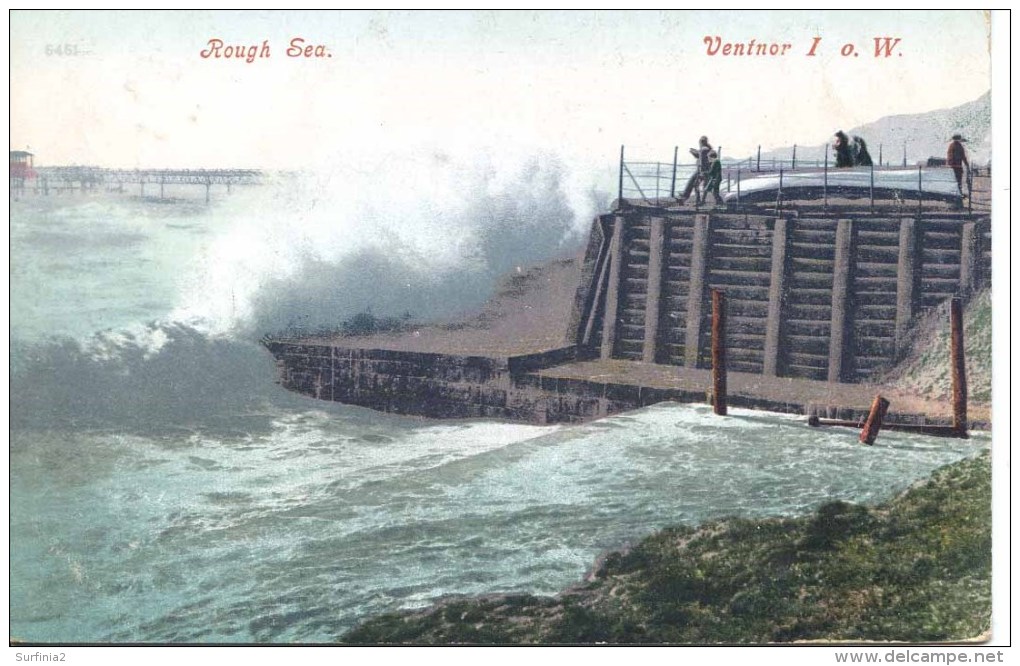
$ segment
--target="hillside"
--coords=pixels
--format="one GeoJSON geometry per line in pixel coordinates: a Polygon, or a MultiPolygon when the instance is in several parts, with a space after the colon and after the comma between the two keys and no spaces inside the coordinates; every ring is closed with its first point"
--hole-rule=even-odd
{"type": "MultiPolygon", "coordinates": [[[[948,303],[929,312],[915,324],[913,346],[904,361],[884,378],[884,383],[926,399],[947,401],[951,399],[951,380],[948,356],[950,345],[948,307],[948,303]]],[[[971,405],[989,405],[991,401],[992,375],[992,302],[990,290],[986,290],[969,301],[964,313],[964,343],[967,366],[968,399],[971,405]]]]}
{"type": "MultiPolygon", "coordinates": [[[[907,149],[907,164],[913,165],[930,157],[944,157],[949,140],[954,133],[961,133],[967,140],[967,148],[973,163],[984,165],[991,161],[991,93],[987,92],[976,100],[956,107],[915,114],[887,116],[873,122],[853,128],[833,127],[833,134],[841,128],[850,136],[859,135],[865,139],[874,160],[878,161],[880,144],[884,145],[882,161],[896,165],[902,163],[904,143],[907,149]]],[[[831,143],[832,137],[819,137],[819,144],[796,147],[798,160],[814,160],[823,158],[826,143],[831,143]]],[[[762,151],[762,159],[790,159],[792,146],[762,151]]]]}
{"type": "Polygon", "coordinates": [[[989,631],[991,599],[991,456],[986,452],[936,471],[928,481],[875,508],[836,502],[824,505],[813,515],[792,519],[732,519],[709,522],[697,528],[671,527],[647,538],[631,550],[608,554],[582,584],[551,598],[519,595],[453,600],[421,612],[385,615],[361,625],[341,640],[356,644],[515,644],[654,643],[697,644],[851,640],[926,642],[970,639],[989,631]]]}

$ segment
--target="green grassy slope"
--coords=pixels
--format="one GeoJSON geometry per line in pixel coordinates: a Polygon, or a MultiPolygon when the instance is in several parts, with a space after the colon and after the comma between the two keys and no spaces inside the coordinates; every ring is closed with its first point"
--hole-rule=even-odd
{"type": "Polygon", "coordinates": [[[546,643],[756,643],[810,640],[863,640],[926,642],[972,638],[990,628],[991,529],[990,456],[987,452],[936,471],[928,481],[912,488],[885,505],[871,508],[839,502],[824,505],[814,515],[792,519],[731,519],[707,523],[697,528],[669,528],[649,537],[628,552],[609,554],[586,583],[552,598],[517,595],[451,601],[423,612],[385,615],[364,624],[343,637],[344,643],[491,644],[546,643]]]}

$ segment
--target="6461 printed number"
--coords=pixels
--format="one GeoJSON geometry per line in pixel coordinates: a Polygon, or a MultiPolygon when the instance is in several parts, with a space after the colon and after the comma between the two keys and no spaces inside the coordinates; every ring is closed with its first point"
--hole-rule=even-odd
{"type": "Polygon", "coordinates": [[[45,44],[45,56],[68,57],[73,57],[86,56],[91,54],[83,44],[75,43],[64,43],[60,44],[45,44]]]}

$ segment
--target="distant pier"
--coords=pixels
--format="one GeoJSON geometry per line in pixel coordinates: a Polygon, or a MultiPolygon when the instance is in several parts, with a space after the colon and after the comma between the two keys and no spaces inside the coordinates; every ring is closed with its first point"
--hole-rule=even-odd
{"type": "Polygon", "coordinates": [[[33,178],[11,176],[11,197],[30,194],[44,196],[70,194],[84,194],[103,191],[129,194],[134,193],[139,196],[166,199],[168,186],[174,186],[179,192],[181,186],[186,186],[205,196],[206,203],[210,201],[214,186],[229,194],[234,186],[249,186],[263,184],[268,177],[265,171],[250,169],[115,169],[86,166],[50,166],[34,168],[33,178]]]}

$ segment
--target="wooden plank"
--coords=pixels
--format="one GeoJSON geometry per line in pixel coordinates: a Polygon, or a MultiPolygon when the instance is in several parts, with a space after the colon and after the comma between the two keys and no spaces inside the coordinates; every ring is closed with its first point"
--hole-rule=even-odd
{"type": "Polygon", "coordinates": [[[651,219],[647,273],[648,277],[645,304],[643,360],[649,363],[657,362],[659,337],[659,326],[661,311],[661,290],[663,269],[664,221],[660,216],[651,219]]]}
{"type": "Polygon", "coordinates": [[[785,296],[787,265],[787,239],[788,235],[787,220],[783,218],[777,218],[774,226],[770,278],[769,296],[765,336],[763,364],[763,374],[770,376],[777,376],[779,369],[779,357],[781,346],[783,307],[785,296]]]}
{"type": "Polygon", "coordinates": [[[911,218],[903,218],[900,223],[899,252],[898,262],[895,327],[896,355],[900,356],[904,353],[909,342],[909,331],[917,302],[917,249],[916,221],[911,218]]]}
{"type": "Polygon", "coordinates": [[[708,259],[709,216],[704,214],[696,214],[694,218],[694,234],[693,238],[687,313],[687,328],[685,340],[693,342],[685,350],[685,366],[690,367],[697,367],[699,354],[698,343],[701,337],[702,315],[703,302],[705,293],[705,279],[707,271],[708,259]]]}
{"type": "Polygon", "coordinates": [[[959,292],[961,296],[966,298],[975,291],[977,283],[977,236],[975,223],[968,223],[963,225],[961,239],[959,274],[959,292]]]}
{"type": "Polygon", "coordinates": [[[839,219],[837,227],[835,249],[835,261],[832,288],[832,308],[830,324],[830,345],[828,371],[828,382],[839,382],[843,380],[850,339],[848,323],[850,318],[849,308],[852,279],[851,271],[852,265],[852,246],[853,222],[849,219],[839,219]]]}
{"type": "Polygon", "coordinates": [[[610,267],[607,287],[606,304],[603,321],[601,348],[601,359],[611,359],[615,348],[620,286],[622,276],[623,250],[622,246],[623,234],[626,218],[621,215],[614,217],[613,232],[609,255],[610,267]]]}

